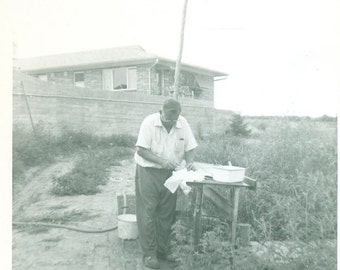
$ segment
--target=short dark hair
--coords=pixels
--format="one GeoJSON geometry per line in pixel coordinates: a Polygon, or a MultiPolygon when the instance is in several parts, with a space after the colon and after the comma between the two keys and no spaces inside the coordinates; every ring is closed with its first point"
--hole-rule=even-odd
{"type": "Polygon", "coordinates": [[[164,101],[162,105],[162,109],[165,110],[175,110],[173,109],[181,111],[181,104],[176,100],[172,98],[169,98],[165,100],[164,101]]]}

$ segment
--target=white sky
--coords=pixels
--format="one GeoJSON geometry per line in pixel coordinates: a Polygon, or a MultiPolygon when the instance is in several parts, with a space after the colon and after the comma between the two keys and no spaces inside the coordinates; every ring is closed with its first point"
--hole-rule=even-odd
{"type": "MultiPolygon", "coordinates": [[[[300,115],[319,116],[325,114],[336,116],[339,105],[339,81],[336,75],[336,60],[340,42],[334,38],[340,36],[337,19],[339,12],[339,1],[335,0],[236,0],[189,0],[187,11],[183,56],[185,62],[223,71],[229,74],[227,80],[216,83],[215,107],[219,108],[235,110],[248,115],[300,115]]],[[[47,0],[12,0],[12,39],[17,44],[16,57],[25,57],[129,45],[140,45],[150,52],[176,60],[178,51],[183,0],[47,0]]]]}

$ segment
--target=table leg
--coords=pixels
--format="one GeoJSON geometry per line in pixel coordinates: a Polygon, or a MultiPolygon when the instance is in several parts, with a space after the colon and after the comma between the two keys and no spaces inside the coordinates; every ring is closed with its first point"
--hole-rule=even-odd
{"type": "Polygon", "coordinates": [[[194,214],[193,212],[194,218],[194,244],[197,248],[201,234],[201,212],[203,193],[203,185],[198,185],[196,188],[196,201],[194,209],[194,214]]]}
{"type": "Polygon", "coordinates": [[[238,213],[239,195],[239,188],[235,187],[233,187],[232,190],[233,208],[232,226],[231,242],[233,247],[235,247],[236,243],[236,233],[237,221],[238,213]]]}

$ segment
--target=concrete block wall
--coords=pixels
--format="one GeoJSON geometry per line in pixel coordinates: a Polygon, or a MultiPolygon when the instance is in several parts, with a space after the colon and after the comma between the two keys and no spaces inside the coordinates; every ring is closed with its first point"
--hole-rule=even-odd
{"type": "MultiPolygon", "coordinates": [[[[48,127],[52,133],[59,134],[68,129],[107,136],[114,134],[128,134],[137,135],[142,121],[148,114],[159,111],[165,96],[147,95],[137,92],[123,92],[105,91],[97,89],[79,88],[57,83],[45,82],[19,72],[14,72],[13,89],[13,125],[17,124],[30,128],[31,124],[21,82],[23,83],[33,120],[35,124],[41,122],[48,127]]],[[[213,106],[213,102],[207,101],[181,98],[180,101],[182,105],[182,115],[186,117],[190,124],[195,134],[208,133],[216,130],[214,119],[216,111],[213,106]]]]}

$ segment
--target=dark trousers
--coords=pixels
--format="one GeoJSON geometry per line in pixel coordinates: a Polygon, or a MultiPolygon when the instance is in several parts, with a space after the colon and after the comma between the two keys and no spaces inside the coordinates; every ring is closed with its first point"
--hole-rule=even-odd
{"type": "Polygon", "coordinates": [[[157,252],[162,253],[166,253],[168,247],[171,228],[175,220],[176,200],[176,191],[173,195],[164,185],[164,183],[173,173],[169,170],[153,168],[147,168],[137,165],[136,170],[135,182],[136,196],[136,212],[139,235],[139,240],[144,256],[155,255],[157,252]]]}

